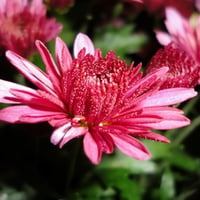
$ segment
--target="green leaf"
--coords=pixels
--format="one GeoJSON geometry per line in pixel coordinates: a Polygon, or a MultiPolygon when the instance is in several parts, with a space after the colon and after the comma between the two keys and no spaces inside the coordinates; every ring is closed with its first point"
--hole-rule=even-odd
{"type": "Polygon", "coordinates": [[[141,194],[141,189],[139,184],[132,179],[130,175],[131,175],[129,170],[117,168],[113,169],[109,168],[111,169],[102,169],[97,171],[97,175],[101,180],[106,187],[107,188],[111,188],[116,189],[116,192],[118,192],[119,199],[124,200],[133,200],[133,196],[134,198],[134,200],[140,200],[141,194]]]}
{"type": "Polygon", "coordinates": [[[133,33],[133,29],[134,29],[133,25],[127,25],[127,24],[121,27],[106,27],[104,31],[100,30],[100,33],[97,32],[97,37],[93,39],[96,47],[101,49],[103,53],[106,53],[111,50],[115,51],[117,56],[119,56],[123,59],[125,59],[127,54],[131,53],[135,53],[139,51],[148,40],[147,35],[146,35],[142,33],[133,33]]]}
{"type": "Polygon", "coordinates": [[[184,152],[179,150],[178,152],[178,150],[175,152],[170,154],[169,160],[171,164],[180,168],[187,171],[191,172],[195,172],[197,169],[199,172],[200,166],[200,160],[198,159],[196,159],[188,155],[184,152]]]}
{"type": "Polygon", "coordinates": [[[166,199],[166,200],[170,199],[174,199],[173,198],[175,194],[175,182],[173,174],[169,169],[166,169],[162,176],[161,181],[161,185],[160,190],[161,188],[162,198],[160,199],[166,199]]]}
{"type": "Polygon", "coordinates": [[[136,160],[121,153],[120,151],[116,150],[115,154],[112,156],[104,156],[104,157],[101,164],[97,166],[97,169],[103,169],[107,168],[108,169],[112,169],[119,168],[126,169],[133,174],[149,174],[154,173],[157,171],[157,167],[155,163],[153,161],[149,160],[144,161],[136,160]]]}

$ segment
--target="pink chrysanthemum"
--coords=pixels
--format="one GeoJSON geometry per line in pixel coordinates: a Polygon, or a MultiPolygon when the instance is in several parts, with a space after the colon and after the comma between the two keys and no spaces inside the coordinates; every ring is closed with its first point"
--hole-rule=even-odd
{"type": "Polygon", "coordinates": [[[48,19],[46,16],[46,8],[42,1],[43,0],[1,0],[0,7],[0,27],[4,27],[0,29],[0,51],[3,52],[6,50],[11,50],[25,57],[30,56],[35,50],[35,40],[39,40],[45,43],[50,41],[58,35],[62,28],[62,25],[56,22],[54,18],[48,19]]]}
{"type": "Polygon", "coordinates": [[[151,72],[158,69],[162,67],[169,67],[169,71],[162,77],[163,82],[160,88],[164,88],[183,87],[194,87],[198,85],[200,78],[200,66],[192,57],[172,43],[170,43],[162,49],[158,50],[154,56],[151,59],[147,67],[147,73],[151,72]]]}
{"type": "Polygon", "coordinates": [[[165,24],[167,29],[169,33],[161,32],[163,31],[156,31],[156,36],[160,44],[164,45],[164,46],[172,42],[178,46],[181,50],[183,50],[192,57],[195,58],[193,59],[199,63],[200,63],[200,17],[197,18],[195,27],[192,25],[189,20],[183,17],[178,11],[173,8],[167,8],[166,11],[166,19],[165,24]]]}
{"type": "Polygon", "coordinates": [[[92,163],[97,164],[101,161],[102,153],[109,154],[113,152],[115,146],[120,149],[123,153],[136,159],[149,159],[150,153],[144,145],[134,137],[139,137],[164,142],[169,142],[169,140],[163,136],[152,132],[151,129],[160,129],[158,130],[172,129],[188,125],[191,122],[184,116],[182,111],[170,106],[196,96],[196,92],[192,89],[182,88],[176,88],[159,90],[160,78],[167,72],[168,68],[164,67],[143,77],[139,70],[141,65],[134,67],[132,63],[128,68],[126,63],[121,60],[111,51],[103,58],[100,50],[95,49],[90,39],[85,35],[81,33],[77,35],[74,46],[74,60],[71,56],[68,49],[61,39],[57,38],[55,47],[56,57],[56,64],[47,49],[39,40],[35,43],[46,66],[46,72],[42,71],[31,63],[13,52],[7,51],[6,56],[15,67],[39,89],[34,89],[4,80],[0,80],[0,102],[5,103],[18,104],[5,108],[0,111],[0,120],[5,122],[14,123],[34,123],[48,121],[52,126],[56,128],[51,137],[51,142],[62,147],[71,139],[83,136],[83,145],[85,153],[92,163]]]}

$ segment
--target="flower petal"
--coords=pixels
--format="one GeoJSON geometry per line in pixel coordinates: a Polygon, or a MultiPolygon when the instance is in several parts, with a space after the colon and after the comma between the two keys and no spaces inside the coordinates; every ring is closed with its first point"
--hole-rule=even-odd
{"type": "Polygon", "coordinates": [[[68,123],[56,129],[52,134],[50,139],[51,143],[53,143],[55,145],[59,144],[62,139],[66,133],[70,128],[71,126],[71,122],[68,123]]]}
{"type": "Polygon", "coordinates": [[[27,93],[32,94],[37,96],[37,92],[33,89],[22,85],[7,81],[3,80],[0,79],[0,102],[3,103],[19,103],[21,102],[16,96],[11,93],[12,89],[14,89],[24,91],[24,93],[27,93]]]}
{"type": "Polygon", "coordinates": [[[153,132],[140,132],[142,133],[138,132],[138,133],[133,132],[132,135],[135,136],[140,137],[146,139],[157,141],[159,142],[170,143],[170,140],[164,136],[153,132]]]}
{"type": "Polygon", "coordinates": [[[35,43],[42,59],[46,67],[46,71],[48,74],[48,75],[54,86],[56,86],[56,88],[59,92],[60,86],[60,73],[49,51],[44,45],[42,42],[37,40],[35,43]]]}
{"type": "Polygon", "coordinates": [[[62,148],[64,144],[73,139],[74,138],[80,137],[81,136],[88,132],[88,129],[85,127],[71,127],[68,131],[67,129],[67,133],[66,131],[60,143],[59,147],[62,148]]]}
{"type": "Polygon", "coordinates": [[[28,106],[9,106],[11,107],[7,107],[1,110],[0,111],[0,121],[12,123],[35,123],[47,121],[51,119],[55,116],[60,114],[60,112],[56,112],[40,110],[35,109],[28,106]]]}
{"type": "Polygon", "coordinates": [[[17,54],[11,51],[7,51],[6,54],[6,56],[11,63],[29,80],[38,87],[55,95],[55,94],[52,82],[51,82],[46,74],[41,70],[33,64],[28,61],[17,54]]]}
{"type": "Polygon", "coordinates": [[[85,48],[86,52],[84,53],[88,54],[88,53],[92,55],[96,54],[95,53],[95,49],[94,46],[92,42],[88,36],[82,33],[80,33],[76,36],[74,44],[74,57],[77,58],[80,51],[84,48],[85,48]]]}
{"type": "Polygon", "coordinates": [[[138,106],[141,107],[159,106],[163,106],[172,105],[179,103],[180,103],[189,99],[196,96],[197,94],[197,93],[194,89],[190,88],[168,88],[170,89],[166,89],[160,90],[154,94],[143,100],[138,106]]]}
{"type": "Polygon", "coordinates": [[[170,35],[161,31],[155,31],[156,33],[156,37],[160,44],[164,45],[164,46],[169,44],[171,42],[171,38],[170,35]]]}
{"type": "Polygon", "coordinates": [[[102,155],[102,151],[99,148],[97,144],[91,134],[88,132],[84,137],[83,143],[84,147],[84,151],[86,155],[93,164],[99,164],[101,160],[102,155]]]}
{"type": "Polygon", "coordinates": [[[145,83],[148,83],[149,81],[152,82],[152,78],[154,80],[156,80],[163,76],[169,69],[168,67],[162,67],[148,74],[139,81],[138,82],[137,84],[136,84],[127,91],[126,96],[127,98],[131,96],[135,91],[136,89],[145,83]]]}
{"type": "Polygon", "coordinates": [[[150,158],[151,156],[150,152],[147,149],[142,143],[133,137],[128,135],[124,135],[122,134],[120,135],[110,134],[114,142],[114,143],[120,151],[129,156],[136,159],[141,160],[146,160],[150,158]]]}
{"type": "Polygon", "coordinates": [[[71,67],[72,62],[72,58],[68,48],[67,47],[63,41],[58,37],[56,39],[55,49],[56,47],[55,53],[56,51],[56,57],[58,65],[60,69],[62,75],[64,75],[66,71],[70,70],[72,66],[71,67]]]}

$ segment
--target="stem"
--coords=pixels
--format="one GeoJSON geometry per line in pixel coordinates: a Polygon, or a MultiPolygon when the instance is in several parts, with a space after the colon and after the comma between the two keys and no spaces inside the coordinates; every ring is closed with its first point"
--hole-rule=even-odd
{"type": "MultiPolygon", "coordinates": [[[[195,105],[199,99],[199,97],[196,97],[192,99],[183,107],[184,113],[187,117],[192,111],[192,107],[193,109],[195,105]]],[[[177,132],[177,129],[175,129],[171,130],[165,131],[166,138],[167,137],[171,138],[169,137],[173,136],[173,134],[177,132]]],[[[189,126],[191,126],[190,124],[189,126]]]]}
{"type": "Polygon", "coordinates": [[[182,130],[182,133],[177,136],[173,142],[174,145],[180,144],[192,131],[200,125],[200,116],[196,118],[195,118],[190,125],[182,130]]]}
{"type": "Polygon", "coordinates": [[[67,200],[67,196],[69,195],[70,187],[74,174],[75,168],[76,163],[77,159],[81,144],[80,142],[82,141],[78,140],[77,141],[75,144],[72,154],[71,153],[72,159],[71,158],[70,163],[67,173],[66,181],[65,190],[65,196],[66,200],[67,200]]]}

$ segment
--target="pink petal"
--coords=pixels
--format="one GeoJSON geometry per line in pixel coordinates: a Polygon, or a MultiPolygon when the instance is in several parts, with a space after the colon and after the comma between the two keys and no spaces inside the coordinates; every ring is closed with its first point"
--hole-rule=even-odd
{"type": "Polygon", "coordinates": [[[32,14],[39,14],[41,16],[45,16],[46,10],[46,9],[45,5],[44,5],[42,0],[33,0],[31,1],[31,5],[30,9],[32,14]]]}
{"type": "Polygon", "coordinates": [[[160,130],[167,130],[179,128],[186,126],[190,124],[190,120],[184,116],[180,115],[179,117],[178,115],[174,117],[176,117],[176,119],[173,119],[173,116],[172,119],[163,119],[161,122],[157,123],[152,123],[150,124],[146,123],[145,126],[148,126],[150,128],[160,130]]]}
{"type": "Polygon", "coordinates": [[[59,99],[58,98],[53,96],[48,93],[44,93],[44,92],[39,90],[34,93],[29,91],[19,90],[15,89],[11,89],[10,92],[10,93],[14,95],[15,98],[21,102],[21,104],[25,104],[36,107],[40,107],[40,109],[48,109],[48,108],[53,111],[61,111],[65,110],[65,106],[63,102],[59,99]]]}
{"type": "Polygon", "coordinates": [[[34,90],[28,87],[20,85],[20,84],[13,83],[8,81],[2,80],[0,78],[0,102],[3,103],[20,103],[20,102],[11,92],[12,89],[17,89],[23,91],[25,92],[23,93],[31,93],[35,95],[37,95],[37,92],[34,90]]]}
{"type": "Polygon", "coordinates": [[[35,123],[47,121],[51,119],[57,115],[60,115],[60,112],[56,112],[40,110],[35,109],[28,106],[9,106],[11,107],[7,107],[1,110],[0,111],[0,121],[12,123],[35,123]]]}
{"type": "Polygon", "coordinates": [[[189,99],[196,96],[197,94],[197,93],[194,89],[190,88],[169,88],[171,89],[166,89],[160,90],[154,94],[148,97],[139,104],[138,106],[142,108],[143,107],[158,106],[162,106],[173,105],[179,103],[180,103],[189,99]]]}
{"type": "Polygon", "coordinates": [[[170,140],[164,136],[156,133],[151,132],[137,133],[136,135],[134,131],[132,134],[134,136],[135,136],[150,140],[158,141],[159,142],[170,143],[170,140]]]}
{"type": "Polygon", "coordinates": [[[185,33],[184,26],[184,21],[185,19],[181,16],[177,10],[171,7],[167,7],[169,8],[166,8],[166,17],[167,19],[165,23],[168,30],[171,34],[179,34],[181,35],[185,33]]]}
{"type": "Polygon", "coordinates": [[[51,143],[53,143],[55,145],[59,144],[62,139],[66,133],[70,128],[71,127],[71,123],[70,122],[58,128],[52,133],[51,138],[50,137],[51,143]]]}
{"type": "Polygon", "coordinates": [[[93,164],[99,164],[101,160],[102,154],[102,153],[99,148],[97,144],[91,134],[88,132],[84,137],[83,143],[84,147],[84,151],[86,155],[93,164]]]}
{"type": "Polygon", "coordinates": [[[122,134],[120,135],[110,134],[114,142],[114,143],[120,151],[129,156],[136,159],[141,160],[146,160],[150,158],[151,156],[150,152],[147,149],[143,144],[133,137],[128,135],[124,135],[122,134]]]}
{"type": "Polygon", "coordinates": [[[23,58],[15,53],[11,51],[7,51],[6,54],[6,56],[11,63],[28,79],[34,84],[41,89],[49,92],[55,94],[52,82],[50,81],[48,77],[44,72],[34,65],[27,60],[23,58]]]}
{"type": "Polygon", "coordinates": [[[136,84],[127,91],[126,96],[127,98],[131,96],[135,91],[135,90],[143,84],[147,82],[153,78],[156,80],[164,75],[169,69],[168,67],[161,67],[163,68],[159,68],[159,69],[152,72],[148,74],[139,81],[138,82],[137,84],[136,84]]]}
{"type": "Polygon", "coordinates": [[[85,127],[72,127],[66,132],[65,133],[60,143],[59,147],[62,148],[64,144],[65,144],[69,141],[75,138],[85,135],[88,131],[89,130],[85,127]]]}
{"type": "Polygon", "coordinates": [[[156,37],[160,44],[161,44],[165,46],[169,44],[172,40],[169,34],[165,33],[161,31],[155,31],[156,33],[156,37]]]}
{"type": "Polygon", "coordinates": [[[43,43],[37,40],[35,43],[42,59],[46,67],[46,72],[48,73],[49,77],[53,84],[54,85],[55,85],[57,90],[61,89],[60,88],[60,77],[61,79],[60,73],[49,51],[44,45],[43,43]]]}
{"type": "Polygon", "coordinates": [[[56,39],[55,49],[56,47],[55,53],[56,51],[56,56],[57,62],[60,68],[61,73],[62,75],[66,73],[65,72],[71,69],[72,65],[71,66],[72,62],[72,58],[68,48],[67,47],[63,41],[58,37],[56,39]]]}
{"type": "Polygon", "coordinates": [[[77,58],[80,51],[84,48],[85,48],[86,52],[84,53],[88,54],[88,53],[92,55],[95,55],[95,49],[93,43],[87,35],[80,33],[76,36],[74,44],[74,57],[77,58]]]}

